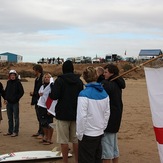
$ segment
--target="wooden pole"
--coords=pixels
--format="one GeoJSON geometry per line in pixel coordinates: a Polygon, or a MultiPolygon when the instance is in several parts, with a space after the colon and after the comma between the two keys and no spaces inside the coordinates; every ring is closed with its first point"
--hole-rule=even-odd
{"type": "Polygon", "coordinates": [[[145,62],[135,67],[134,67],[131,69],[127,71],[112,79],[110,80],[112,81],[116,79],[129,73],[137,69],[138,68],[139,68],[145,65],[158,59],[159,58],[163,57],[163,54],[160,55],[145,62]]]}

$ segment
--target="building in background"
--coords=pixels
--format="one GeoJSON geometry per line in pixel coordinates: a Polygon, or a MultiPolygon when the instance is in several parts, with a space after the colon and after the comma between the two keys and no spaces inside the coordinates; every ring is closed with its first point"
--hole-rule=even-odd
{"type": "Polygon", "coordinates": [[[3,53],[1,53],[0,56],[0,62],[13,62],[18,63],[23,61],[23,56],[11,53],[7,52],[3,53]]]}
{"type": "Polygon", "coordinates": [[[140,49],[139,58],[139,59],[143,60],[147,60],[158,56],[163,54],[161,49],[142,49],[141,51],[140,49]]]}

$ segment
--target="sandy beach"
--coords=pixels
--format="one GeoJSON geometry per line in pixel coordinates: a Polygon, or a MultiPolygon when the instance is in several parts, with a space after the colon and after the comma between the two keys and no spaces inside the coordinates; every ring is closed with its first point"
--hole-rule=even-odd
{"type": "MultiPolygon", "coordinates": [[[[145,79],[140,79],[136,80],[130,79],[126,79],[126,88],[123,92],[123,101],[124,105],[123,116],[121,127],[118,136],[120,155],[119,163],[152,163],[160,163],[158,152],[157,146],[153,129],[151,114],[149,104],[145,79]]],[[[28,93],[33,90],[34,78],[27,78],[28,82],[22,82],[25,92],[25,93],[20,102],[20,132],[18,137],[3,136],[4,133],[7,132],[8,126],[8,122],[6,112],[3,112],[3,120],[0,125],[0,131],[1,129],[0,138],[0,154],[2,154],[20,151],[41,150],[51,150],[55,147],[60,147],[56,142],[56,133],[54,130],[53,141],[53,145],[44,145],[40,143],[38,139],[31,137],[32,134],[36,132],[38,124],[36,118],[35,111],[30,104],[31,98],[28,93]]],[[[56,160],[51,160],[37,161],[35,162],[54,163],[60,163],[62,162],[61,158],[56,160]]],[[[4,86],[6,86],[6,80],[1,80],[4,86]]],[[[69,162],[73,163],[73,157],[69,158],[69,162]]],[[[4,104],[2,108],[5,108],[4,104]]]]}

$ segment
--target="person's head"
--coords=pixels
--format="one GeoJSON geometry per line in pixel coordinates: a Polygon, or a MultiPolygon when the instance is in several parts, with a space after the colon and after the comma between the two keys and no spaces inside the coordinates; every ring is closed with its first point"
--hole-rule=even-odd
{"type": "Polygon", "coordinates": [[[63,74],[69,73],[73,73],[74,71],[74,67],[72,61],[68,60],[64,62],[62,66],[62,70],[63,74]]]}
{"type": "Polygon", "coordinates": [[[109,64],[105,66],[104,69],[104,73],[105,79],[109,79],[112,75],[114,75],[118,76],[119,75],[119,71],[118,67],[114,64],[109,64]]]}
{"type": "Polygon", "coordinates": [[[43,69],[41,65],[37,64],[38,65],[34,65],[33,68],[35,76],[40,76],[38,75],[43,74],[43,69]]]}
{"type": "Polygon", "coordinates": [[[9,73],[9,79],[11,80],[15,80],[17,77],[17,72],[14,70],[10,70],[9,73]]]}
{"type": "Polygon", "coordinates": [[[91,66],[88,67],[84,70],[83,75],[84,80],[88,83],[92,82],[96,82],[98,77],[97,76],[97,72],[95,68],[91,66]]]}
{"type": "Polygon", "coordinates": [[[98,76],[105,74],[104,73],[104,68],[100,66],[98,67],[96,67],[97,75],[98,76]]]}
{"type": "Polygon", "coordinates": [[[42,80],[43,80],[43,83],[50,83],[51,78],[52,78],[51,74],[47,73],[45,73],[42,80]]]}

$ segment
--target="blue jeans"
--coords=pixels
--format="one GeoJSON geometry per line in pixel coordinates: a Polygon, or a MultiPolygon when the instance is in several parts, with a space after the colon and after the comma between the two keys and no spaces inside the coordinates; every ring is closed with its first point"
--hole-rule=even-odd
{"type": "Polygon", "coordinates": [[[9,103],[8,102],[6,107],[7,107],[8,124],[9,125],[8,132],[9,133],[17,133],[18,135],[19,129],[19,103],[13,103],[15,104],[9,103]]]}

